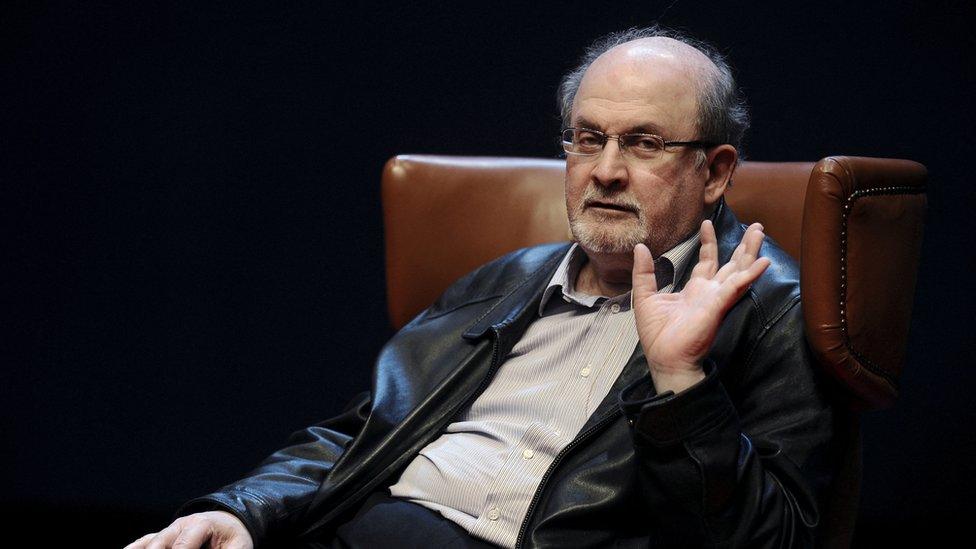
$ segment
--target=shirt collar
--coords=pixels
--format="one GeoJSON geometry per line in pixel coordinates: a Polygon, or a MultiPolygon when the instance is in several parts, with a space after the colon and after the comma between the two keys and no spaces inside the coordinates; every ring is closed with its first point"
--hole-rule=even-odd
{"type": "MultiPolygon", "coordinates": [[[[602,296],[594,296],[575,291],[574,284],[581,268],[587,259],[585,251],[575,242],[568,251],[559,265],[544,292],[538,311],[541,317],[550,299],[557,290],[561,290],[561,295],[564,300],[588,307],[593,307],[598,301],[609,298],[602,296]]],[[[700,231],[696,231],[682,242],[655,259],[655,271],[659,291],[670,293],[673,288],[673,282],[681,279],[700,243],[700,231]]],[[[620,300],[622,305],[630,306],[630,291],[613,299],[620,300]]]]}
{"type": "Polygon", "coordinates": [[[556,291],[560,289],[564,300],[573,301],[590,308],[600,297],[577,293],[574,287],[574,283],[579,272],[587,259],[585,253],[578,243],[573,243],[556,270],[551,280],[545,290],[539,308],[539,313],[541,317],[549,300],[556,291]]]}

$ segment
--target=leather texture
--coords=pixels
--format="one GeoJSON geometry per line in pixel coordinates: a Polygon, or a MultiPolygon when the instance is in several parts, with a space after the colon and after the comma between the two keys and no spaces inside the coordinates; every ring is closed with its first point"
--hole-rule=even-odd
{"type": "Polygon", "coordinates": [[[852,405],[858,409],[879,409],[892,405],[897,396],[907,340],[923,231],[923,221],[926,204],[925,186],[927,175],[925,167],[912,161],[848,157],[831,157],[818,162],[812,173],[806,195],[803,223],[803,264],[801,278],[808,338],[821,364],[847,386],[853,396],[852,405]]]}
{"type": "MultiPolygon", "coordinates": [[[[544,477],[523,524],[520,547],[812,546],[822,504],[842,453],[835,436],[839,419],[831,403],[837,401],[833,379],[819,371],[804,340],[797,265],[774,242],[766,241],[761,251],[773,264],[732,309],[723,322],[709,357],[707,382],[681,395],[655,395],[639,344],[610,393],[544,477]],[[676,427],[664,437],[653,427],[665,420],[676,427]]],[[[222,508],[243,519],[259,546],[323,539],[373,491],[392,482],[413,456],[485,388],[533,318],[543,291],[569,245],[560,242],[519,250],[481,267],[452,284],[437,301],[399,331],[383,349],[376,363],[373,386],[340,416],[293,434],[288,446],[272,455],[247,477],[215,493],[189,502],[179,514],[222,508]]],[[[725,206],[716,218],[720,260],[727,261],[745,229],[725,206]]]]}
{"type": "Polygon", "coordinates": [[[543,243],[565,241],[571,239],[563,194],[564,161],[547,159],[402,155],[389,159],[382,173],[382,196],[386,249],[388,316],[397,330],[431,304],[455,280],[486,262],[517,249],[543,243]]]}

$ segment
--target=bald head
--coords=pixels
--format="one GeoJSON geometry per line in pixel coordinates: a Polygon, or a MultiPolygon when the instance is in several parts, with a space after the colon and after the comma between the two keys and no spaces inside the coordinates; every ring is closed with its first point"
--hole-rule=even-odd
{"type": "Polygon", "coordinates": [[[708,45],[677,32],[655,27],[642,29],[634,29],[610,35],[597,41],[588,49],[579,66],[564,77],[560,86],[559,95],[563,127],[573,126],[573,108],[580,92],[587,93],[586,81],[593,82],[599,80],[632,92],[631,100],[638,100],[642,92],[648,92],[651,84],[665,80],[674,84],[669,90],[653,90],[658,93],[673,93],[676,109],[691,98],[696,137],[702,140],[730,144],[741,151],[743,136],[749,124],[747,108],[737,90],[729,67],[722,56],[708,45]]]}
{"type": "Polygon", "coordinates": [[[679,133],[665,136],[670,139],[695,139],[697,133],[702,83],[707,81],[717,73],[717,69],[708,57],[689,45],[668,37],[651,37],[629,41],[614,47],[597,57],[585,72],[574,99],[572,126],[578,126],[575,116],[579,114],[578,104],[582,100],[588,98],[604,102],[612,101],[636,107],[664,103],[667,107],[657,114],[665,123],[661,126],[679,133]]]}
{"type": "Polygon", "coordinates": [[[652,78],[655,73],[665,71],[676,76],[681,75],[687,83],[699,88],[702,81],[718,77],[719,69],[704,53],[685,43],[666,36],[636,39],[617,45],[598,56],[585,71],[585,74],[602,76],[615,69],[624,69],[636,75],[644,74],[652,78]]]}

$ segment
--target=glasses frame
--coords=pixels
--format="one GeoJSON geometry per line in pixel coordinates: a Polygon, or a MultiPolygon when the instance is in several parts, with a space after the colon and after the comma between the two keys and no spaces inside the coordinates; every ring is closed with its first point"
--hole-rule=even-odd
{"type": "Polygon", "coordinates": [[[652,160],[660,157],[660,152],[674,152],[667,147],[675,147],[684,146],[707,149],[722,144],[714,142],[697,140],[689,141],[669,141],[658,135],[645,133],[608,134],[602,131],[581,127],[569,127],[562,130],[559,137],[564,153],[575,156],[593,157],[602,154],[609,140],[616,140],[623,155],[631,155],[636,158],[643,159],[629,151],[631,145],[625,145],[621,139],[631,137],[649,137],[654,138],[662,144],[661,148],[656,155],[645,160],[652,160]],[[574,141],[566,141],[565,136],[569,131],[576,132],[585,131],[602,137],[602,142],[599,151],[587,153],[569,150],[567,145],[571,145],[574,141]]]}

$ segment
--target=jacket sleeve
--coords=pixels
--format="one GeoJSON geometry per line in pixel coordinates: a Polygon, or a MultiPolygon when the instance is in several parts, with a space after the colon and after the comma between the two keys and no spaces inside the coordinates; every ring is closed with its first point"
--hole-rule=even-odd
{"type": "Polygon", "coordinates": [[[272,454],[244,478],[208,495],[188,501],[176,513],[177,517],[199,512],[220,510],[232,513],[245,524],[257,546],[279,532],[291,530],[302,516],[328,474],[352,439],[360,432],[370,410],[370,394],[366,392],[357,395],[340,415],[293,433],[289,438],[286,446],[272,454]]]}
{"type": "Polygon", "coordinates": [[[829,457],[833,433],[833,414],[825,378],[817,371],[804,337],[800,307],[797,301],[774,324],[762,333],[743,364],[728,364],[735,387],[731,397],[713,361],[705,362],[705,379],[677,395],[670,391],[654,396],[649,374],[620,392],[621,405],[632,427],[642,490],[664,490],[672,502],[698,518],[701,542],[707,546],[734,547],[811,547],[818,520],[818,506],[829,485],[833,469],[829,457]]]}

